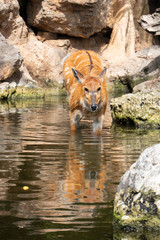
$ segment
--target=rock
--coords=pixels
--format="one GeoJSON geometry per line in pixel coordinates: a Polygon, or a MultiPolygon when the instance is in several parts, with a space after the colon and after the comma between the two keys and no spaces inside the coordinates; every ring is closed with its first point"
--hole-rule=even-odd
{"type": "Polygon", "coordinates": [[[47,86],[52,86],[55,84],[53,83],[58,83],[62,84],[63,80],[62,73],[62,68],[61,63],[63,59],[67,54],[67,51],[65,47],[60,47],[56,46],[53,42],[49,44],[48,41],[42,43],[41,41],[37,40],[36,36],[31,31],[28,35],[28,39],[27,43],[26,43],[19,45],[19,49],[24,59],[24,63],[32,77],[40,84],[38,85],[47,86]]]}
{"type": "Polygon", "coordinates": [[[121,228],[130,228],[131,230],[149,229],[153,229],[160,230],[160,143],[144,150],[138,159],[122,177],[116,193],[114,205],[114,214],[115,224],[119,224],[117,226],[121,228]]]}
{"type": "Polygon", "coordinates": [[[29,82],[35,85],[36,85],[36,81],[33,80],[24,64],[23,63],[23,58],[17,48],[7,42],[3,35],[0,32],[0,50],[1,54],[0,67],[0,88],[1,90],[5,88],[16,88],[18,84],[19,85],[24,85],[29,82]]]}
{"type": "Polygon", "coordinates": [[[95,34],[89,38],[70,38],[69,40],[70,44],[69,48],[69,52],[77,51],[77,49],[86,49],[94,51],[100,54],[101,56],[101,49],[104,48],[109,41],[109,38],[106,38],[105,33],[101,32],[103,33],[99,33],[95,34]]]}
{"type": "Polygon", "coordinates": [[[24,64],[23,65],[23,60],[22,56],[18,50],[17,48],[7,42],[3,35],[0,32],[0,51],[1,55],[0,66],[0,100],[5,99],[9,99],[16,95],[18,90],[17,90],[19,86],[21,89],[22,97],[25,90],[25,88],[31,88],[32,85],[32,89],[37,89],[37,85],[36,81],[33,80],[24,64]]]}
{"type": "Polygon", "coordinates": [[[160,78],[157,79],[155,79],[143,82],[140,84],[139,84],[133,88],[133,93],[141,92],[145,92],[150,90],[151,88],[153,92],[154,91],[158,89],[160,89],[160,78]]]}
{"type": "Polygon", "coordinates": [[[44,42],[39,41],[35,35],[32,30],[28,29],[23,19],[19,14],[19,5],[17,0],[9,1],[2,0],[0,8],[0,16],[1,14],[0,23],[0,29],[4,34],[5,37],[10,44],[14,44],[21,54],[24,60],[24,64],[28,71],[27,76],[26,73],[22,74],[22,70],[13,77],[20,77],[28,76],[31,81],[33,81],[32,77],[36,80],[39,85],[48,86],[52,86],[57,83],[62,83],[63,80],[61,72],[62,72],[61,63],[62,60],[67,53],[68,45],[68,41],[61,41],[55,40],[53,35],[45,34],[45,37],[48,36],[47,40],[44,42]]]}
{"type": "Polygon", "coordinates": [[[142,15],[139,21],[138,21],[142,27],[143,29],[147,30],[147,31],[155,34],[156,35],[160,35],[160,8],[155,10],[157,11],[156,12],[152,14],[144,15],[142,15]]]}
{"type": "Polygon", "coordinates": [[[123,84],[127,84],[128,85],[130,89],[132,89],[137,85],[147,80],[157,78],[160,74],[160,47],[159,45],[155,45],[150,47],[137,52],[137,53],[129,58],[122,64],[118,66],[118,64],[115,66],[110,66],[107,72],[108,76],[110,79],[114,79],[117,77],[120,79],[123,84]]]}
{"type": "Polygon", "coordinates": [[[0,81],[3,81],[7,79],[13,75],[20,67],[22,63],[22,59],[23,59],[19,51],[12,45],[7,43],[6,39],[5,39],[1,33],[0,34],[0,51],[1,55],[0,64],[0,81]]]}
{"type": "Polygon", "coordinates": [[[41,0],[29,0],[27,8],[27,23],[32,26],[40,30],[47,31],[53,33],[57,33],[66,34],[70,36],[83,37],[87,38],[97,32],[99,32],[104,28],[106,28],[106,20],[109,14],[109,9],[111,0],[101,0],[103,1],[95,0],[57,0],[53,2],[52,0],[47,0],[42,2],[41,0]]]}
{"type": "Polygon", "coordinates": [[[34,80],[33,80],[26,67],[23,63],[19,69],[19,71],[18,82],[16,78],[15,80],[18,86],[25,87],[26,84],[31,84],[35,85],[36,88],[37,86],[37,82],[34,80]]]}
{"type": "Polygon", "coordinates": [[[146,31],[142,28],[138,22],[138,21],[142,15],[145,15],[150,13],[151,12],[151,8],[154,8],[155,10],[156,6],[154,4],[156,0],[153,0],[152,2],[144,0],[130,0],[132,7],[134,19],[135,29],[136,29],[135,34],[136,35],[135,48],[136,52],[148,47],[152,46],[153,40],[153,35],[150,33],[146,31]]]}
{"type": "Polygon", "coordinates": [[[46,41],[47,40],[52,40],[56,39],[57,41],[57,34],[55,33],[56,34],[52,33],[43,31],[38,31],[37,34],[37,39],[41,41],[42,42],[46,41]]]}
{"type": "Polygon", "coordinates": [[[113,0],[112,2],[111,9],[112,9],[109,20],[112,24],[112,28],[113,28],[110,41],[108,45],[102,52],[103,59],[115,65],[115,64],[119,63],[120,64],[125,61],[127,57],[133,55],[135,52],[135,27],[134,23],[132,7],[130,1],[128,0],[120,1],[122,0],[113,0]]]}
{"type": "Polygon", "coordinates": [[[147,92],[140,92],[133,94],[128,94],[124,95],[121,97],[112,99],[110,104],[111,108],[111,112],[113,120],[113,122],[117,122],[117,123],[130,125],[135,127],[148,128],[160,128],[160,91],[153,91],[151,90],[147,92]]]}
{"type": "MultiPolygon", "coordinates": [[[[8,74],[5,74],[4,71],[1,73],[3,76],[3,80],[6,80],[9,85],[14,83],[18,84],[23,80],[33,82],[35,83],[24,64],[22,55],[19,50],[19,46],[23,43],[27,43],[28,33],[28,29],[24,21],[20,15],[19,14],[19,4],[17,0],[10,1],[2,0],[0,6],[0,30],[2,34],[3,32],[4,38],[1,33],[0,36],[0,44],[2,44],[0,47],[1,56],[6,58],[2,61],[7,61],[7,58],[11,60],[12,61],[11,65],[13,65],[13,69],[9,71],[9,67],[8,70],[8,74]]],[[[2,71],[2,66],[1,69],[2,71]]]]}
{"type": "MultiPolygon", "coordinates": [[[[56,34],[59,33],[71,36],[74,36],[84,38],[88,38],[97,32],[104,31],[109,35],[113,28],[109,45],[102,49],[104,59],[107,61],[118,62],[125,59],[127,55],[132,55],[135,51],[135,45],[138,45],[142,48],[152,45],[152,36],[141,28],[137,23],[137,21],[142,14],[149,12],[149,7],[145,0],[138,1],[132,0],[127,0],[123,1],[119,0],[108,0],[104,1],[94,0],[90,1],[86,0],[76,1],[78,0],[53,1],[49,0],[41,2],[41,0],[29,0],[27,4],[28,13],[27,14],[27,21],[29,25],[34,27],[35,29],[56,34]],[[136,29],[134,28],[136,23],[136,29]]],[[[77,49],[82,48],[81,45],[77,49]]],[[[98,42],[99,48],[101,46],[98,42]]],[[[22,6],[23,10],[24,6],[22,6]]]]}
{"type": "Polygon", "coordinates": [[[37,82],[32,79],[25,66],[22,64],[19,69],[14,72],[9,78],[5,79],[5,81],[0,82],[0,100],[13,99],[18,99],[36,98],[40,98],[44,97],[45,93],[41,88],[37,86],[37,82]]]}
{"type": "Polygon", "coordinates": [[[160,46],[156,45],[155,45],[148,48],[142,50],[136,53],[136,55],[135,59],[133,58],[136,62],[137,66],[136,68],[135,64],[132,60],[132,66],[133,70],[131,71],[130,72],[131,74],[129,78],[128,79],[128,83],[131,89],[132,89],[138,84],[147,80],[152,79],[152,80],[159,77],[160,75],[160,46]],[[136,71],[133,71],[137,69],[137,73],[136,71]]]}
{"type": "Polygon", "coordinates": [[[14,45],[18,45],[22,40],[25,41],[27,40],[28,30],[26,25],[22,18],[19,14],[19,4],[17,0],[11,0],[13,1],[7,0],[1,0],[0,9],[0,31],[4,36],[7,40],[8,42],[14,45]]]}

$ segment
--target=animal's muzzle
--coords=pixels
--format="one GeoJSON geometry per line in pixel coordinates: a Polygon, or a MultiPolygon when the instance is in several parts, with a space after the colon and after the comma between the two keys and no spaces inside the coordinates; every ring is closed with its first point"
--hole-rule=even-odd
{"type": "Polygon", "coordinates": [[[92,112],[94,112],[98,109],[98,105],[96,104],[92,104],[90,107],[92,112]]]}

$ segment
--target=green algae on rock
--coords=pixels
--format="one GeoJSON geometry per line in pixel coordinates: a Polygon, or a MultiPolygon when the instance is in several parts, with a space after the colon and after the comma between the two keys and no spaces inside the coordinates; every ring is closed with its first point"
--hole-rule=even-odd
{"type": "Polygon", "coordinates": [[[60,87],[51,88],[47,88],[33,87],[35,88],[17,87],[13,88],[7,87],[9,88],[0,89],[0,100],[11,100],[9,99],[15,100],[24,99],[39,98],[43,98],[48,96],[61,95],[59,96],[66,95],[66,94],[64,89],[60,87]]]}
{"type": "Polygon", "coordinates": [[[0,92],[0,100],[5,100],[16,99],[20,99],[37,98],[43,98],[45,95],[45,93],[41,88],[29,89],[21,87],[17,87],[15,88],[9,88],[1,89],[0,92]]]}
{"type": "Polygon", "coordinates": [[[118,122],[118,123],[131,125],[136,127],[155,128],[160,128],[160,91],[149,91],[145,92],[141,92],[133,94],[128,94],[124,95],[121,97],[112,99],[111,102],[111,111],[113,119],[114,122],[118,122]]]}
{"type": "Polygon", "coordinates": [[[128,189],[128,193],[124,193],[124,191],[123,190],[116,194],[115,202],[114,203],[114,225],[116,228],[127,229],[127,227],[131,231],[141,231],[145,228],[147,230],[156,230],[160,231],[160,218],[159,211],[157,207],[157,203],[160,202],[160,196],[156,196],[156,193],[153,191],[143,191],[137,192],[132,189],[128,189]]]}

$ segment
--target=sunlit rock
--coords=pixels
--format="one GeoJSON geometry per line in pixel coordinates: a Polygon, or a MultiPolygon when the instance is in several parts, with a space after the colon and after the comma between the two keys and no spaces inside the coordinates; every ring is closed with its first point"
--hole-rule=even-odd
{"type": "Polygon", "coordinates": [[[18,0],[1,0],[0,7],[0,31],[4,36],[7,40],[8,42],[14,45],[18,45],[22,40],[25,41],[27,40],[28,29],[24,21],[20,15],[19,14],[19,5],[18,0]]]}
{"type": "Polygon", "coordinates": [[[63,82],[62,73],[62,68],[61,64],[62,60],[66,55],[67,53],[65,48],[57,47],[57,46],[53,44],[43,43],[37,39],[35,35],[31,32],[28,36],[28,42],[23,44],[23,42],[19,47],[19,49],[24,58],[24,62],[28,70],[33,78],[35,79],[44,86],[50,86],[52,87],[56,82],[61,83],[63,82]]]}
{"type": "Polygon", "coordinates": [[[71,36],[82,37],[88,37],[101,30],[106,27],[106,24],[109,13],[109,9],[111,0],[101,0],[103,1],[95,0],[58,0],[54,1],[50,0],[45,1],[37,0],[29,0],[27,10],[27,21],[29,25],[48,32],[66,34],[71,36]]]}

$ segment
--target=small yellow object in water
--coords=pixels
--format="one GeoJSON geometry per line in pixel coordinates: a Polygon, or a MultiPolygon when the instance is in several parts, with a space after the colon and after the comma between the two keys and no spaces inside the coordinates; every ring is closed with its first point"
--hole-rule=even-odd
{"type": "Polygon", "coordinates": [[[23,190],[28,190],[30,188],[27,186],[23,186],[23,190]]]}

